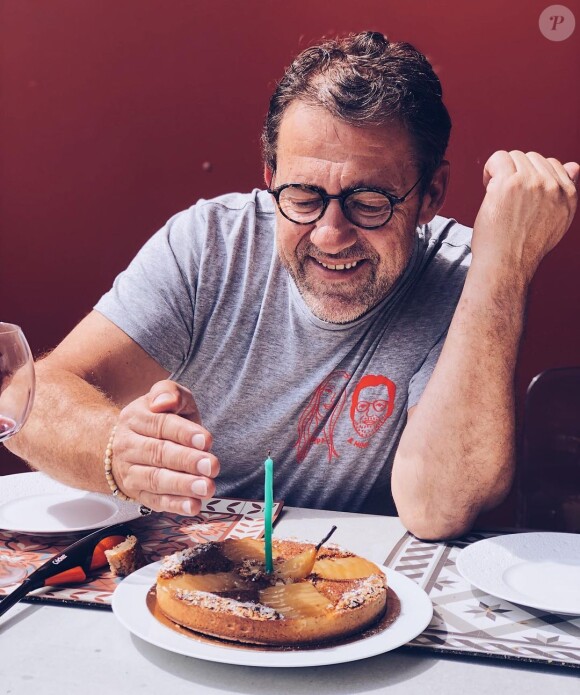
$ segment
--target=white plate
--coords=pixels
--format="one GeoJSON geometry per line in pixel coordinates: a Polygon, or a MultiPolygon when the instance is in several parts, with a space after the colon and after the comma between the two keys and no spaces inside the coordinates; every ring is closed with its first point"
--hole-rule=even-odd
{"type": "Polygon", "coordinates": [[[157,562],[140,569],[123,580],[114,591],[112,602],[113,612],[121,623],[135,635],[154,645],[176,653],[205,660],[230,664],[272,667],[300,667],[326,665],[352,661],[369,657],[392,650],[408,642],[422,632],[430,623],[433,612],[432,603],[424,591],[411,580],[393,570],[382,567],[388,578],[388,585],[398,596],[402,610],[393,623],[380,632],[348,643],[314,649],[283,652],[270,650],[238,648],[234,645],[220,645],[196,640],[194,636],[186,636],[164,625],[153,616],[146,603],[148,591],[155,583],[157,572],[161,563],[157,562]]]}
{"type": "Polygon", "coordinates": [[[555,613],[570,615],[580,615],[580,535],[571,533],[535,532],[505,535],[479,541],[462,550],[455,564],[462,576],[482,591],[517,604],[555,613]]]}
{"type": "Polygon", "coordinates": [[[44,534],[65,533],[97,529],[108,525],[132,520],[140,517],[140,506],[133,503],[120,501],[111,496],[74,489],[60,483],[39,472],[31,472],[0,477],[0,529],[23,533],[44,534]]]}

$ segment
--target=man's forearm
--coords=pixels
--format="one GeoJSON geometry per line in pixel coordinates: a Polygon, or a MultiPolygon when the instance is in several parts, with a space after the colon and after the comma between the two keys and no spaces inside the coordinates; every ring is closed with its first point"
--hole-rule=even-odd
{"type": "Polygon", "coordinates": [[[499,503],[507,493],[512,482],[514,466],[514,372],[523,325],[526,291],[525,283],[515,281],[513,277],[493,278],[483,268],[471,267],[440,358],[422,397],[411,416],[400,443],[393,469],[392,485],[394,498],[402,520],[411,531],[423,538],[440,538],[457,536],[470,527],[478,513],[499,503]]]}
{"type": "Polygon", "coordinates": [[[97,389],[79,377],[66,371],[53,368],[40,361],[37,365],[37,384],[35,402],[28,421],[20,433],[6,442],[7,447],[35,468],[41,470],[67,484],[84,489],[103,492],[109,492],[104,473],[103,462],[104,452],[111,429],[117,418],[119,410],[97,389]]]}
{"type": "Polygon", "coordinates": [[[473,261],[440,358],[419,404],[414,408],[402,437],[393,468],[392,486],[394,498],[403,521],[412,532],[425,538],[441,538],[459,535],[469,529],[478,513],[499,503],[508,492],[514,474],[514,371],[522,332],[528,287],[541,261],[566,233],[576,210],[579,167],[575,162],[562,163],[534,152],[525,153],[514,150],[495,152],[485,164],[483,179],[486,193],[474,224],[472,240],[473,261]]]}

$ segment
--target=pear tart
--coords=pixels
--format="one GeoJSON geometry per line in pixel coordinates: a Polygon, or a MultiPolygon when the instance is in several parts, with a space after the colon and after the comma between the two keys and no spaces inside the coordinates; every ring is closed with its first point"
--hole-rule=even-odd
{"type": "Polygon", "coordinates": [[[206,635],[239,642],[272,645],[295,645],[322,642],[355,634],[377,621],[385,611],[387,598],[386,577],[375,564],[333,545],[328,547],[290,540],[273,540],[273,573],[265,572],[264,541],[252,539],[229,539],[224,541],[199,544],[165,558],[159,571],[156,586],[157,605],[163,614],[175,623],[206,635]]]}

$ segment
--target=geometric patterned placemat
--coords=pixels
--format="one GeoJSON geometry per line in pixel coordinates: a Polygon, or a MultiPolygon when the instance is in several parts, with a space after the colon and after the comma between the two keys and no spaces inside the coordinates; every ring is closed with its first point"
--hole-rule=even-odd
{"type": "MultiPolygon", "coordinates": [[[[263,502],[223,498],[203,501],[201,512],[194,517],[163,513],[156,513],[131,521],[126,524],[138,539],[148,563],[185,548],[196,542],[219,541],[229,537],[236,538],[248,537],[259,538],[264,534],[263,502]]],[[[50,558],[80,538],[87,533],[48,535],[21,534],[9,531],[0,531],[0,562],[8,560],[24,567],[28,575],[50,558]]],[[[121,578],[115,577],[106,566],[95,572],[87,582],[75,585],[46,588],[23,599],[27,602],[53,603],[110,609],[112,594],[121,578]]],[[[274,502],[273,519],[277,518],[283,506],[283,502],[274,502]]],[[[0,596],[8,594],[16,588],[18,584],[0,588],[0,596]]]]}
{"type": "Polygon", "coordinates": [[[478,540],[500,535],[496,533],[474,533],[456,541],[444,543],[430,543],[421,541],[407,533],[398,543],[385,561],[386,565],[412,579],[426,591],[434,606],[433,620],[425,631],[407,645],[441,652],[503,658],[580,668],[580,617],[559,615],[514,604],[481,591],[472,585],[460,575],[456,567],[456,559],[464,547],[478,540]]]}

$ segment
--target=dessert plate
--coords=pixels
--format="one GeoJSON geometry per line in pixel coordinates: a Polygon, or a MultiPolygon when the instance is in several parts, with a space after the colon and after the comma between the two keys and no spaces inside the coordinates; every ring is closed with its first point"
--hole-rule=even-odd
{"type": "Polygon", "coordinates": [[[152,644],[175,653],[210,661],[239,665],[248,665],[264,667],[302,667],[326,665],[359,660],[392,650],[408,642],[421,633],[430,622],[433,614],[433,606],[426,593],[413,581],[391,569],[381,567],[387,576],[388,585],[400,601],[400,612],[391,624],[383,630],[370,630],[361,638],[321,647],[283,651],[224,642],[209,641],[202,637],[197,639],[194,632],[189,636],[168,627],[155,618],[147,604],[148,594],[155,581],[161,562],[156,562],[138,570],[125,579],[117,586],[112,599],[113,611],[119,621],[135,635],[152,644]]]}
{"type": "Polygon", "coordinates": [[[538,532],[512,534],[485,539],[472,544],[461,551],[456,562],[457,568],[463,577],[479,589],[489,594],[514,603],[548,612],[569,615],[580,615],[580,535],[571,533],[538,532]]]}
{"type": "Polygon", "coordinates": [[[84,491],[68,487],[39,472],[31,472],[0,477],[0,529],[22,533],[39,534],[67,533],[97,529],[108,525],[132,520],[141,517],[140,506],[134,503],[117,500],[112,496],[84,491]]]}

